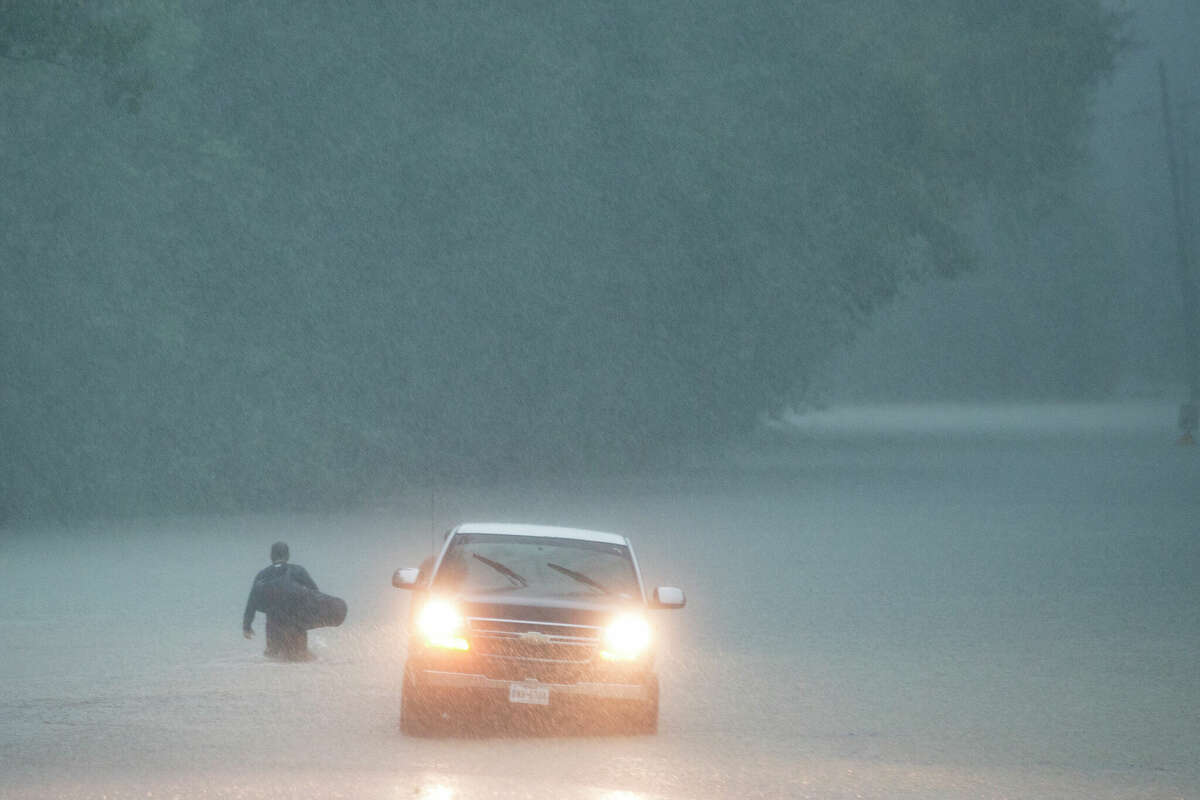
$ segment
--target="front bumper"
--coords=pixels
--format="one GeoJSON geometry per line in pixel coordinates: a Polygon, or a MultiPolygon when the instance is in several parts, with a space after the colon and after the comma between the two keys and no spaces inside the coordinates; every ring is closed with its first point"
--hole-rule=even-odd
{"type": "Polygon", "coordinates": [[[583,682],[569,683],[551,683],[534,680],[516,681],[494,678],[480,674],[434,670],[418,670],[415,675],[417,684],[423,688],[436,689],[491,690],[507,692],[514,682],[549,689],[551,704],[557,699],[578,698],[645,702],[653,699],[650,685],[636,683],[583,682]]]}

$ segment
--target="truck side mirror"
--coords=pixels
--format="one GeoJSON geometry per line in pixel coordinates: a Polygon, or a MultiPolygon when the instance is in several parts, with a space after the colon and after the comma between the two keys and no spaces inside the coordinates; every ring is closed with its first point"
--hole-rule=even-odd
{"type": "Polygon", "coordinates": [[[682,589],[670,586],[660,586],[654,589],[652,603],[650,604],[651,608],[666,609],[679,609],[684,607],[686,603],[686,598],[682,589]]]}
{"type": "Polygon", "coordinates": [[[400,568],[395,571],[392,577],[392,585],[397,588],[406,589],[415,589],[417,583],[420,571],[416,568],[400,568]]]}

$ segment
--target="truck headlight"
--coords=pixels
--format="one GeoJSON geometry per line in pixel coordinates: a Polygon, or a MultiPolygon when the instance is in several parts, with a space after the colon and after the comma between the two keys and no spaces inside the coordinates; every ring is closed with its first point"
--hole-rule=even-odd
{"type": "Polygon", "coordinates": [[[417,626],[428,645],[447,649],[464,651],[469,649],[469,645],[463,635],[465,621],[452,602],[434,597],[428,601],[418,614],[417,626]]]}
{"type": "Polygon", "coordinates": [[[602,657],[607,660],[625,661],[637,659],[648,649],[652,638],[649,624],[643,617],[633,614],[627,614],[618,617],[611,622],[604,631],[602,657]]]}

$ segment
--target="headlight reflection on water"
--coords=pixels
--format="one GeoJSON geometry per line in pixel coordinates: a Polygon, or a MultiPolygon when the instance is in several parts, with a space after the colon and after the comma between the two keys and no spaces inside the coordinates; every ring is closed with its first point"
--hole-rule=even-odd
{"type": "MultiPolygon", "coordinates": [[[[396,785],[394,797],[398,800],[465,800],[469,796],[475,796],[471,793],[461,796],[457,790],[442,779],[425,779],[414,788],[396,785]]],[[[593,790],[582,795],[563,795],[584,797],[593,800],[650,800],[649,796],[634,791],[618,790],[593,790]]],[[[535,794],[530,796],[540,797],[543,795],[535,794]]]]}
{"type": "Polygon", "coordinates": [[[437,780],[426,780],[419,783],[416,790],[399,785],[395,786],[395,795],[396,799],[414,800],[453,800],[457,797],[454,788],[437,780]]]}

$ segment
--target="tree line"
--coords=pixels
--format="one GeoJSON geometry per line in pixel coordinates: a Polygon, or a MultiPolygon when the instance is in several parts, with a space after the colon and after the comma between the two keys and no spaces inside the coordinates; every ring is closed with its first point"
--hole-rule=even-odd
{"type": "Polygon", "coordinates": [[[731,3],[718,0],[568,4],[328,4],[137,1],[92,3],[2,0],[0,18],[1,145],[0,250],[4,516],[281,507],[383,496],[411,483],[479,476],[638,468],[692,444],[727,440],[793,399],[817,363],[908,283],[960,274],[976,261],[965,222],[981,202],[1020,209],[1049,199],[1083,162],[1090,94],[1122,48],[1121,18],[1093,0],[879,0],[731,3]]]}

